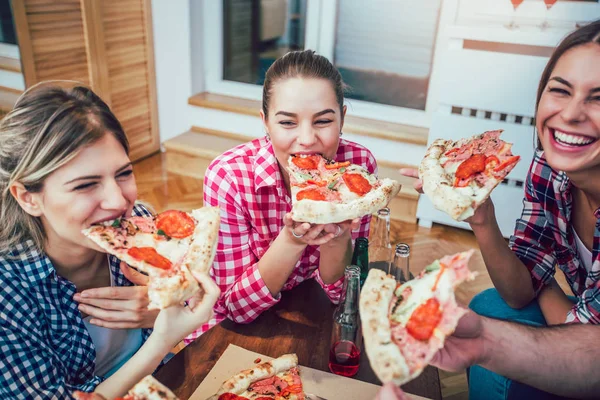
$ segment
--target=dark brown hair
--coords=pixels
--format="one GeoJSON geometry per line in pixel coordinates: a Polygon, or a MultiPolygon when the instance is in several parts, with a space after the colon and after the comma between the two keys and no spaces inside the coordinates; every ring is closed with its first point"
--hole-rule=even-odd
{"type": "MultiPolygon", "coordinates": [[[[542,74],[538,87],[535,108],[535,116],[537,116],[537,112],[541,98],[547,85],[553,71],[559,59],[568,51],[573,48],[590,43],[596,43],[600,45],[600,20],[596,20],[579,28],[571,33],[561,41],[552,54],[542,74]]],[[[534,135],[535,144],[537,149],[542,149],[541,143],[537,135],[534,135]]]]}
{"type": "Polygon", "coordinates": [[[564,38],[554,51],[549,60],[542,74],[538,88],[535,110],[537,111],[543,92],[558,61],[566,52],[573,48],[590,43],[595,43],[600,45],[600,20],[597,20],[577,29],[564,38]]]}
{"type": "Polygon", "coordinates": [[[22,183],[29,192],[40,192],[47,176],[74,158],[85,147],[97,142],[108,133],[112,134],[128,153],[129,145],[121,125],[109,108],[99,97],[88,88],[80,86],[66,88],[58,87],[59,81],[39,84],[27,90],[19,99],[12,110],[0,122],[0,222],[0,254],[4,254],[26,240],[32,240],[38,249],[42,250],[45,234],[40,220],[26,213],[12,196],[9,188],[16,182],[22,183]]]}
{"type": "Polygon", "coordinates": [[[268,118],[268,109],[273,85],[281,79],[294,78],[298,77],[324,79],[330,82],[335,92],[337,101],[340,108],[340,112],[343,118],[344,94],[346,87],[340,73],[326,57],[317,54],[312,50],[290,52],[279,58],[270,66],[266,73],[263,88],[262,109],[267,120],[268,118]]]}

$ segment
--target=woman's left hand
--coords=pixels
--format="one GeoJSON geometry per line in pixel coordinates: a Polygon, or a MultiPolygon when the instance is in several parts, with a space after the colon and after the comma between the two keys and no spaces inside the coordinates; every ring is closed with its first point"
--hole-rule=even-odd
{"type": "Polygon", "coordinates": [[[78,302],[80,311],[92,317],[90,323],[99,326],[114,329],[152,328],[160,310],[148,310],[149,301],[147,284],[148,277],[132,269],[122,261],[120,267],[127,279],[139,286],[108,287],[89,289],[74,295],[74,300],[78,302]]]}
{"type": "Polygon", "coordinates": [[[322,224],[312,224],[305,222],[297,222],[292,220],[292,213],[289,213],[284,216],[284,223],[291,233],[294,238],[299,242],[314,246],[318,246],[336,243],[348,233],[352,230],[357,229],[360,225],[360,219],[349,220],[338,223],[322,224]]]}

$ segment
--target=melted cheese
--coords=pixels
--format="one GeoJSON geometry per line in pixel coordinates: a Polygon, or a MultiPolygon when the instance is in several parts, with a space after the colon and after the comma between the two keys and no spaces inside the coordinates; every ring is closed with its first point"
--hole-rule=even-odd
{"type": "Polygon", "coordinates": [[[410,287],[412,290],[408,298],[404,299],[401,305],[396,308],[390,318],[403,325],[406,325],[416,308],[435,296],[441,304],[447,301],[453,292],[451,279],[447,268],[434,271],[426,274],[421,278],[414,279],[405,283],[396,290],[396,296],[401,295],[405,288],[410,287]],[[441,275],[434,291],[433,288],[440,273],[441,275]]]}
{"type": "Polygon", "coordinates": [[[174,239],[168,240],[160,238],[157,240],[153,234],[138,233],[137,235],[132,238],[131,247],[154,247],[158,253],[168,259],[174,264],[178,264],[186,254],[190,245],[191,237],[180,239],[174,239]]]}

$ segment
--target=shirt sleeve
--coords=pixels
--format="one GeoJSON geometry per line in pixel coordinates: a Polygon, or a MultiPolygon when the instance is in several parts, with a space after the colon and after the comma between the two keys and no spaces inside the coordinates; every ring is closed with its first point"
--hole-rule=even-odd
{"type": "Polygon", "coordinates": [[[25,331],[23,327],[29,325],[23,320],[16,320],[11,317],[10,304],[4,296],[0,296],[4,309],[0,311],[0,356],[2,360],[0,364],[0,398],[5,399],[30,398],[40,399],[61,398],[71,398],[71,393],[76,390],[92,393],[103,378],[96,376],[89,380],[78,385],[69,384],[65,382],[64,365],[57,361],[46,343],[41,343],[32,335],[25,331]]]}
{"type": "Polygon", "coordinates": [[[549,284],[554,275],[556,259],[554,253],[554,240],[553,231],[547,219],[545,212],[536,195],[535,185],[538,178],[533,172],[536,161],[534,161],[527,177],[522,215],[517,221],[514,233],[510,238],[509,247],[530,271],[534,291],[537,296],[543,287],[549,284]]]}
{"type": "Polygon", "coordinates": [[[566,323],[581,323],[600,324],[600,287],[597,281],[582,293],[578,301],[568,313],[567,316],[566,323]]]}
{"type": "Polygon", "coordinates": [[[249,323],[258,317],[261,313],[274,305],[280,300],[280,296],[273,297],[263,280],[258,269],[258,262],[261,255],[255,253],[255,241],[250,220],[243,205],[235,181],[231,178],[232,173],[216,164],[213,168],[209,168],[205,176],[204,185],[204,206],[216,206],[220,208],[221,223],[216,254],[211,271],[211,275],[221,290],[221,296],[215,307],[215,311],[224,315],[238,323],[249,323]]]}

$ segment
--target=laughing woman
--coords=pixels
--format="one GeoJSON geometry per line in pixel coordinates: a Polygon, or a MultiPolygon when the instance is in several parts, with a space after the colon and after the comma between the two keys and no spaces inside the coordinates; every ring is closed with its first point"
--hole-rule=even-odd
{"type": "Polygon", "coordinates": [[[157,313],[148,312],[147,287],[131,285],[135,273],[113,256],[109,256],[80,232],[92,224],[122,216],[150,215],[145,208],[136,204],[137,189],[128,155],[129,145],[121,126],[106,104],[89,89],[81,87],[66,89],[50,86],[29,88],[0,123],[0,334],[0,399],[30,399],[70,398],[72,390],[94,391],[110,399],[122,395],[146,374],[151,374],[176,343],[210,318],[219,291],[214,282],[201,276],[196,277],[207,294],[200,304],[198,298],[191,299],[190,307],[175,306],[157,313]]]}
{"type": "Polygon", "coordinates": [[[364,147],[341,138],[346,109],[343,93],[344,85],[339,71],[325,58],[309,50],[289,53],[276,60],[266,73],[261,112],[266,136],[238,146],[215,159],[208,168],[204,182],[204,201],[206,206],[219,206],[221,210],[221,228],[216,256],[211,273],[223,293],[215,308],[215,318],[188,339],[193,339],[213,325],[227,317],[238,323],[247,323],[278,302],[282,291],[289,290],[308,279],[314,278],[322,287],[333,302],[338,302],[341,293],[344,269],[351,261],[353,239],[359,236],[368,236],[370,217],[335,224],[313,225],[306,223],[294,223],[291,216],[290,178],[286,169],[289,156],[293,154],[321,154],[327,158],[346,161],[363,166],[371,173],[376,173],[376,163],[371,153],[364,147]]]}
{"type": "MultiPolygon", "coordinates": [[[[577,323],[600,324],[600,67],[600,20],[583,27],[566,37],[554,51],[542,75],[538,90],[535,119],[538,145],[525,184],[524,208],[508,247],[499,230],[492,201],[486,201],[468,221],[475,234],[488,271],[495,287],[476,295],[469,306],[480,315],[538,326],[577,323]],[[575,297],[568,297],[554,279],[557,267],[563,272],[575,297]]],[[[476,366],[469,370],[469,399],[555,398],[549,395],[476,366]]],[[[592,343],[581,343],[582,352],[588,346],[597,346],[592,343]]],[[[564,368],[569,365],[557,365],[557,374],[564,368]]],[[[416,171],[404,171],[407,175],[416,176],[416,171]]],[[[556,343],[556,350],[561,351],[560,343],[556,343]]],[[[578,363],[575,355],[572,362],[578,363]]]]}

